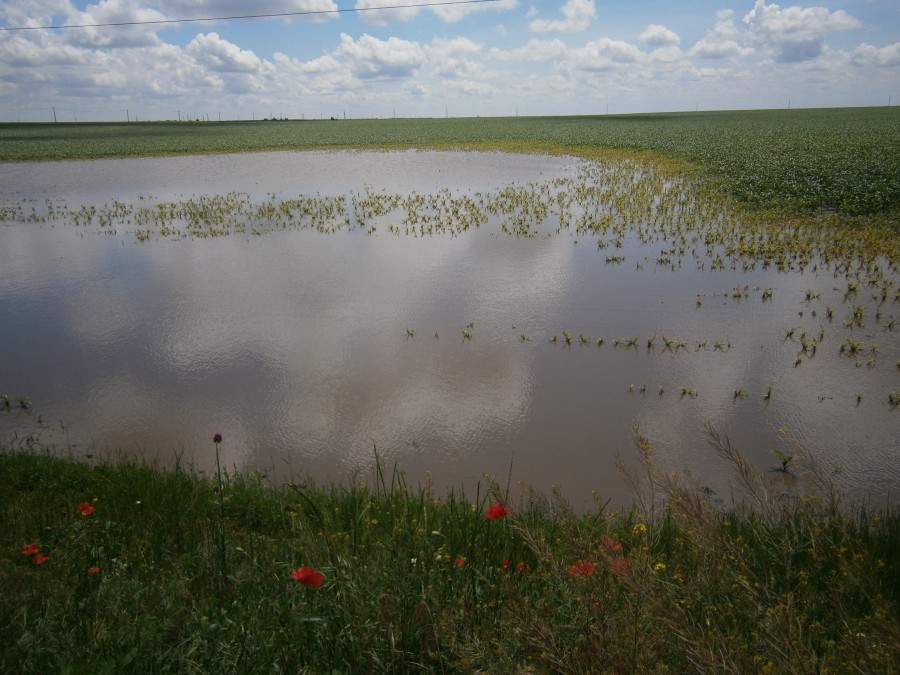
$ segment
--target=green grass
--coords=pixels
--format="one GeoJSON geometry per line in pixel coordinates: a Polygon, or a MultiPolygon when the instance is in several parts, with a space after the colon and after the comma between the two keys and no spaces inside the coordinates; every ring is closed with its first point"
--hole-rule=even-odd
{"type": "Polygon", "coordinates": [[[303,481],[276,488],[259,477],[234,475],[205,477],[180,467],[164,471],[131,462],[93,467],[37,452],[0,451],[0,590],[0,671],[28,673],[285,672],[743,672],[891,672],[900,658],[900,511],[842,507],[835,498],[806,496],[753,502],[767,479],[752,476],[724,439],[712,435],[712,443],[735,462],[748,495],[746,505],[725,511],[714,508],[686,484],[654,467],[648,442],[638,439],[648,479],[638,486],[638,505],[622,513],[601,508],[576,516],[559,496],[530,495],[510,502],[504,486],[488,485],[473,495],[432,493],[427,485],[411,489],[400,472],[378,473],[367,483],[318,486],[303,481]],[[322,587],[306,587],[290,575],[299,566],[311,566],[325,575],[322,587]],[[485,512],[495,502],[512,507],[506,518],[488,519],[485,512]],[[26,547],[33,543],[50,559],[38,565],[26,547]],[[89,516],[78,511],[82,501],[94,506],[89,516]]]}
{"type": "Polygon", "coordinates": [[[429,147],[498,149],[527,152],[616,153],[645,153],[701,170],[713,188],[729,194],[755,207],[788,209],[806,212],[834,211],[850,215],[889,214],[895,221],[900,208],[900,112],[897,108],[826,109],[687,113],[610,116],[499,118],[351,120],[98,124],[0,124],[0,162],[292,149],[429,147]]]}

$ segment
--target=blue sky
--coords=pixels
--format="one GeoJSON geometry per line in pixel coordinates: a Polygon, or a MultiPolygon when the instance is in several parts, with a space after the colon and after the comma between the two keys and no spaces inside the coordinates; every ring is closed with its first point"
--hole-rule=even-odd
{"type": "Polygon", "coordinates": [[[766,0],[679,3],[659,0],[507,0],[462,4],[416,0],[419,7],[395,8],[406,0],[186,0],[73,2],[69,0],[0,0],[0,26],[13,27],[193,19],[241,15],[367,9],[276,18],[110,27],[0,31],[0,121],[53,121],[54,108],[59,121],[197,118],[216,119],[358,117],[557,115],[724,109],[884,105],[900,103],[900,2],[881,0],[818,0],[777,4],[766,0]]]}

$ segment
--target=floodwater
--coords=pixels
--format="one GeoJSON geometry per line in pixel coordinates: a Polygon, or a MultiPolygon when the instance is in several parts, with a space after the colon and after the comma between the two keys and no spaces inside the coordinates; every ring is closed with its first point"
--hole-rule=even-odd
{"type": "MultiPolygon", "coordinates": [[[[472,497],[484,474],[547,491],[556,485],[578,510],[589,507],[592,497],[625,505],[632,496],[615,458],[636,469],[635,426],[653,443],[660,468],[684,473],[728,502],[736,473],[704,439],[704,423],[727,435],[758,471],[781,480],[773,450],[792,455],[803,447],[850,497],[884,504],[900,488],[900,415],[887,394],[899,388],[900,333],[892,324],[900,305],[876,300],[866,287],[847,299],[845,278],[823,264],[815,270],[715,269],[688,256],[657,261],[666,244],[629,235],[601,250],[595,237],[545,217],[533,236],[511,236],[494,213],[479,225],[430,233],[388,226],[402,219],[394,212],[334,227],[267,227],[259,237],[249,227],[223,236],[153,235],[139,240],[135,223],[73,225],[66,217],[25,222],[6,213],[0,226],[0,389],[13,403],[0,413],[0,438],[19,445],[35,440],[77,457],[136,456],[168,466],[176,456],[207,472],[216,466],[212,434],[222,433],[221,457],[230,471],[259,471],[274,481],[370,479],[377,452],[388,469],[397,464],[413,486],[432,476],[437,489],[462,488],[472,497]],[[838,349],[850,337],[865,346],[851,356],[838,349]],[[846,326],[855,306],[863,306],[867,322],[846,326]],[[813,355],[800,347],[801,332],[819,341],[813,355]],[[19,396],[31,400],[27,412],[16,406],[19,396]],[[640,336],[634,346],[615,341],[640,336]]],[[[361,198],[367,194],[489,196],[510,186],[544,185],[551,196],[579,181],[588,162],[574,158],[455,152],[286,153],[0,165],[0,207],[24,204],[33,211],[121,203],[142,206],[236,192],[248,203],[306,196],[361,198]]]]}

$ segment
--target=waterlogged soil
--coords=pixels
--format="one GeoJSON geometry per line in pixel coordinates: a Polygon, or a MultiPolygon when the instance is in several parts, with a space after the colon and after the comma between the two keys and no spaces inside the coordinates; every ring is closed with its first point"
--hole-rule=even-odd
{"type": "Polygon", "coordinates": [[[723,207],[700,204],[685,184],[636,164],[599,165],[571,157],[413,151],[261,154],[0,165],[0,394],[0,435],[12,445],[52,445],[56,451],[95,461],[121,453],[170,466],[175,458],[208,472],[216,466],[212,434],[222,433],[221,457],[228,470],[259,471],[273,481],[370,479],[377,452],[387,466],[398,465],[414,485],[431,476],[439,489],[462,487],[473,496],[484,474],[548,491],[555,485],[581,509],[595,497],[625,505],[632,494],[615,458],[635,468],[635,428],[652,441],[659,465],[709,488],[711,499],[730,501],[735,473],[703,437],[706,423],[726,435],[758,471],[788,487],[804,479],[799,458],[781,472],[781,458],[807,455],[851,497],[884,503],[900,488],[900,414],[894,401],[900,358],[898,275],[891,259],[839,257],[826,239],[799,253],[786,236],[790,223],[772,229],[723,207]],[[743,247],[764,238],[780,245],[743,247]]]}

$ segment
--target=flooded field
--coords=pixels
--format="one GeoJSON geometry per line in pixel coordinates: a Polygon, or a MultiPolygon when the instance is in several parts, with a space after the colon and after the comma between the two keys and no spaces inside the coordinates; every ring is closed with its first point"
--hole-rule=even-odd
{"type": "Polygon", "coordinates": [[[726,434],[760,472],[769,472],[804,447],[851,497],[883,503],[900,488],[900,306],[897,263],[866,239],[786,221],[768,223],[699,198],[690,183],[633,161],[600,164],[576,158],[452,152],[283,153],[21,164],[0,167],[0,394],[0,435],[14,443],[41,442],[79,457],[127,454],[170,464],[176,456],[207,471],[215,465],[212,433],[223,433],[223,462],[238,471],[259,471],[274,480],[368,478],[376,449],[388,465],[397,464],[415,485],[431,473],[438,488],[472,487],[486,473],[548,490],[555,484],[580,508],[594,494],[618,504],[631,500],[615,459],[634,465],[634,427],[653,442],[661,467],[686,472],[727,500],[733,471],[704,440],[705,423],[726,434]]]}

